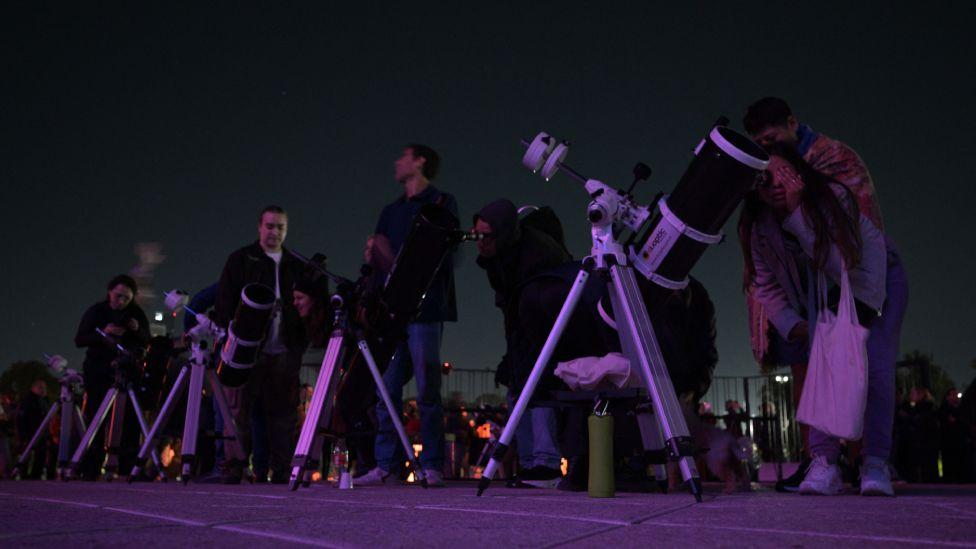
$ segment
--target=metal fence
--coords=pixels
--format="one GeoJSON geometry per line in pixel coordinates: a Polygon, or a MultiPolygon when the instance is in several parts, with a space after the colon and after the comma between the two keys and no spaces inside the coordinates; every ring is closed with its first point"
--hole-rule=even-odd
{"type": "MultiPolygon", "coordinates": [[[[471,405],[484,403],[497,404],[504,400],[506,388],[495,384],[495,369],[468,369],[455,367],[450,369],[449,373],[442,375],[441,384],[441,394],[445,402],[459,396],[461,400],[471,405]]],[[[319,374],[321,366],[322,351],[307,353],[303,361],[300,377],[302,383],[314,386],[319,374]]],[[[417,391],[415,379],[411,379],[404,389],[404,400],[416,397],[417,391]]]]}
{"type": "Polygon", "coordinates": [[[788,375],[770,375],[766,376],[738,377],[714,376],[710,389],[701,402],[700,412],[705,412],[707,408],[726,429],[734,422],[738,422],[742,433],[752,438],[758,447],[764,461],[768,462],[799,461],[802,448],[802,441],[799,426],[795,418],[796,407],[793,397],[793,378],[788,375]]]}
{"type": "MultiPolygon", "coordinates": [[[[764,462],[800,461],[802,443],[799,426],[795,419],[796,406],[793,397],[793,379],[788,374],[744,377],[716,376],[701,403],[700,411],[710,410],[718,426],[727,428],[734,422],[739,422],[738,430],[754,440],[764,462]]],[[[471,405],[486,403],[496,405],[504,400],[506,387],[494,384],[494,369],[473,369],[453,368],[442,377],[441,395],[445,402],[459,399],[471,405]]],[[[314,386],[321,364],[322,352],[306,354],[301,374],[301,381],[314,386]]],[[[416,381],[411,379],[404,389],[404,400],[417,397],[416,381]]]]}

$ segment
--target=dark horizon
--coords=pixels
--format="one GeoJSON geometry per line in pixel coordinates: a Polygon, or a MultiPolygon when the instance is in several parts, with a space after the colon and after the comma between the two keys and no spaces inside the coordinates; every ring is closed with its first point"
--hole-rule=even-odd
{"type": "MultiPolygon", "coordinates": [[[[264,10],[133,6],[129,12],[96,13],[77,6],[56,8],[28,5],[3,10],[3,156],[0,183],[10,216],[8,258],[0,280],[6,312],[0,320],[0,370],[19,360],[42,359],[42,353],[61,354],[80,370],[82,354],[71,341],[84,308],[103,298],[107,279],[134,266],[136,242],[160,242],[166,260],[156,271],[154,288],[196,291],[216,280],[227,254],[256,238],[256,214],[266,203],[279,203],[290,212],[287,245],[307,255],[323,251],[336,272],[353,276],[382,207],[400,193],[391,166],[405,143],[420,141],[437,148],[445,162],[435,184],[457,195],[464,228],[481,205],[504,195],[519,204],[550,204],[562,218],[572,254],[583,257],[589,249],[584,193],[563,176],[546,183],[522,168],[520,139],[545,131],[574,143],[567,162],[582,173],[625,188],[635,161],[646,161],[655,174],[636,194],[644,201],[673,187],[689,162],[691,150],[718,116],[725,115],[739,131],[745,106],[767,94],[787,98],[800,120],[856,149],[873,174],[888,231],[902,252],[909,277],[910,295],[900,354],[916,349],[930,354],[964,388],[976,374],[968,365],[976,357],[970,308],[976,303],[976,262],[967,222],[976,176],[972,130],[974,75],[971,30],[976,8],[964,2],[940,4],[937,9],[875,8],[839,2],[806,6],[672,6],[626,10],[617,6],[548,8],[530,4],[510,13],[493,6],[300,7],[264,10]]],[[[726,244],[710,248],[693,272],[708,288],[717,310],[719,365],[715,375],[755,375],[740,287],[742,262],[732,219],[726,244]]],[[[500,315],[471,249],[457,274],[460,322],[446,326],[443,359],[464,367],[494,367],[504,350],[500,315]]]]}

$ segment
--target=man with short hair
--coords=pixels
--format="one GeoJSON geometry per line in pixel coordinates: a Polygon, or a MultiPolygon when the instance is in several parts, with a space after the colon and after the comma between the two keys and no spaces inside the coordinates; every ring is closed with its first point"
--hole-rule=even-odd
{"type": "MultiPolygon", "coordinates": [[[[275,290],[276,301],[262,349],[244,385],[236,388],[223,387],[246,452],[251,448],[251,408],[261,406],[267,419],[267,445],[270,449],[270,470],[272,483],[288,482],[291,453],[293,449],[297,419],[301,361],[306,345],[305,331],[290,294],[295,282],[301,276],[303,264],[291,255],[283,245],[288,231],[288,216],[280,206],[268,206],[259,214],[258,241],[237,250],[228,257],[218,284],[213,320],[225,329],[235,315],[243,286],[257,282],[275,290]]],[[[224,483],[239,483],[246,464],[228,458],[221,466],[224,483]]],[[[258,468],[255,472],[259,482],[266,479],[268,471],[258,468]]]]}
{"type": "MultiPolygon", "coordinates": [[[[868,369],[868,404],[864,419],[866,435],[862,445],[861,490],[862,495],[894,495],[887,464],[891,450],[895,403],[895,364],[899,347],[900,333],[908,298],[908,284],[900,256],[893,242],[886,233],[885,240],[887,249],[886,300],[880,315],[871,330],[867,343],[868,369]]],[[[855,196],[861,213],[879,229],[884,230],[883,221],[873,182],[865,164],[856,152],[844,143],[828,137],[799,122],[786,101],[776,97],[766,97],[750,105],[743,119],[743,125],[752,138],[764,147],[777,143],[793,146],[814,169],[846,185],[855,196]]],[[[837,442],[812,429],[809,436],[809,452],[827,459],[830,467],[800,468],[797,474],[776,484],[777,490],[810,493],[827,493],[821,487],[829,484],[829,477],[840,474],[836,465],[839,449],[837,442]]],[[[753,351],[759,362],[769,361],[768,322],[761,307],[751,296],[747,296],[753,351]]],[[[807,366],[805,362],[790,365],[794,379],[794,393],[798,402],[807,366]]],[[[808,458],[803,465],[811,463],[808,458]]]]}
{"type": "MultiPolygon", "coordinates": [[[[440,347],[443,333],[443,323],[457,321],[453,257],[447,256],[427,292],[418,316],[407,327],[407,340],[399,345],[383,377],[384,382],[397,410],[402,409],[402,392],[412,366],[417,385],[423,448],[420,459],[430,486],[442,486],[444,457],[443,406],[440,393],[441,381],[440,347]]],[[[403,194],[383,209],[374,234],[368,238],[364,258],[382,275],[389,273],[397,253],[405,242],[415,217],[424,204],[438,204],[457,217],[458,210],[455,198],[430,184],[439,171],[440,156],[427,145],[411,144],[406,146],[395,163],[395,179],[403,186],[403,194]]],[[[377,466],[355,480],[360,484],[381,484],[390,476],[399,472],[405,460],[393,423],[401,418],[392,418],[381,401],[376,408],[378,431],[375,450],[377,466]]]]}

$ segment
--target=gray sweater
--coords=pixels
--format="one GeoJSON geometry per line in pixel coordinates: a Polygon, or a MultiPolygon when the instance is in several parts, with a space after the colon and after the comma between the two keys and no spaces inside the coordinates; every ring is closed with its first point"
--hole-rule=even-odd
{"type": "MultiPolygon", "coordinates": [[[[768,211],[756,221],[751,236],[752,240],[753,262],[756,273],[752,286],[753,295],[763,306],[770,321],[784,339],[796,324],[804,319],[799,312],[805,304],[797,264],[785,246],[783,230],[794,236],[808,257],[814,257],[815,232],[802,212],[802,208],[798,208],[780,224],[768,211]]],[[[849,277],[854,295],[857,299],[874,309],[880,311],[885,301],[885,280],[887,264],[884,234],[862,214],[859,225],[862,242],[861,261],[855,268],[849,270],[849,277]]],[[[831,245],[824,269],[826,275],[839,285],[842,265],[842,259],[837,245],[831,245]]],[[[836,184],[831,187],[846,208],[849,198],[845,190],[836,184]]]]}

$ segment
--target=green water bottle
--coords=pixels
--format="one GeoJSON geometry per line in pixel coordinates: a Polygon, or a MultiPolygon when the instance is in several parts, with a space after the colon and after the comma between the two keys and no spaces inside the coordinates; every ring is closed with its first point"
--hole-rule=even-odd
{"type": "Polygon", "coordinates": [[[599,498],[609,498],[615,496],[613,453],[613,417],[605,412],[601,415],[595,413],[588,418],[589,438],[589,464],[588,493],[590,497],[599,498]]]}

